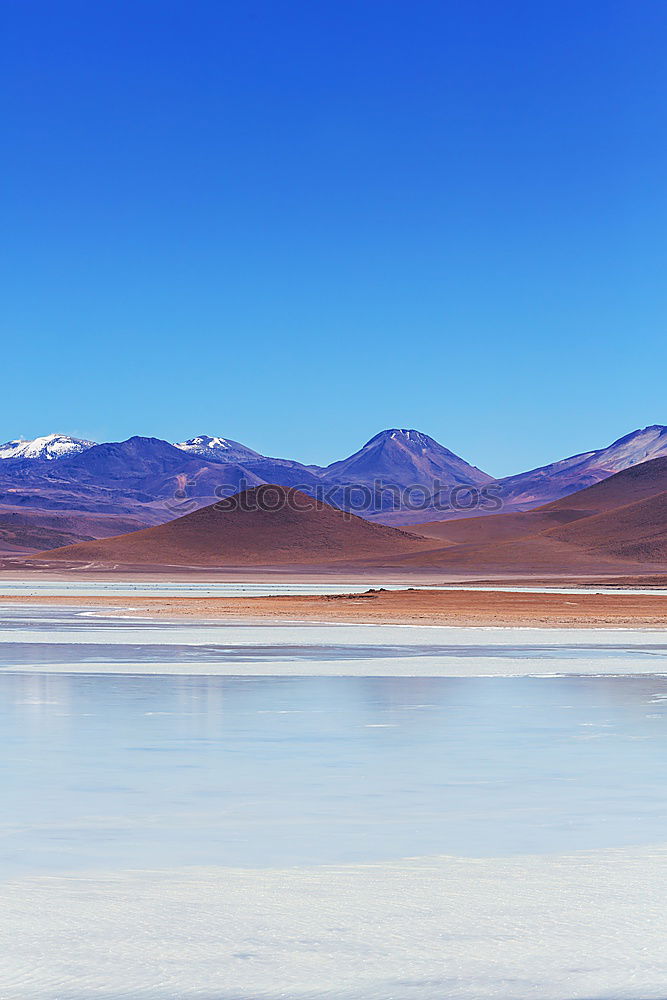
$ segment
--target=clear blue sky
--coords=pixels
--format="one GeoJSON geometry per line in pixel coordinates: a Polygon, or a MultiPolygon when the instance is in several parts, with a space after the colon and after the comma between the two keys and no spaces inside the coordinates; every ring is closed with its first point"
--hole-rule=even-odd
{"type": "Polygon", "coordinates": [[[247,0],[5,0],[0,9],[2,72],[3,365],[0,439],[58,431],[114,441],[138,432],[176,440],[203,432],[234,437],[266,453],[324,463],[346,455],[384,426],[416,426],[495,475],[508,474],[608,441],[642,424],[667,422],[667,290],[667,3],[657,2],[416,0],[247,0]]]}

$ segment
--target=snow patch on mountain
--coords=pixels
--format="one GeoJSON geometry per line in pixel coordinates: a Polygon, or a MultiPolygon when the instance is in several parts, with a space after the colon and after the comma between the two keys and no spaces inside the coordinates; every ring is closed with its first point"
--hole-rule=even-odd
{"type": "Polygon", "coordinates": [[[200,435],[184,442],[174,444],[174,446],[184,451],[219,462],[236,462],[246,459],[262,458],[260,454],[238,442],[220,437],[214,437],[206,435],[200,435]]]}
{"type": "Polygon", "coordinates": [[[655,458],[667,456],[667,427],[662,425],[653,425],[637,430],[617,440],[609,447],[599,452],[599,463],[605,467],[617,472],[655,458]]]}
{"type": "Polygon", "coordinates": [[[0,445],[0,459],[44,460],[52,461],[81,453],[94,446],[95,442],[74,438],[70,436],[53,433],[32,440],[18,439],[0,445]]]}

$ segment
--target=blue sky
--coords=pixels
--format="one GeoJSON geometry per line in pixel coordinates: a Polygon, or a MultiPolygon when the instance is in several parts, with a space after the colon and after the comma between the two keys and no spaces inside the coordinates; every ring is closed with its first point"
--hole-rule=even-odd
{"type": "Polygon", "coordinates": [[[384,426],[418,427],[493,474],[508,474],[595,446],[649,423],[666,423],[667,8],[663,2],[499,2],[356,0],[239,3],[174,0],[6,0],[1,9],[3,158],[2,165],[4,375],[0,408],[0,439],[58,431],[111,441],[139,433],[177,440],[203,432],[234,437],[265,453],[325,463],[351,452],[384,426]]]}

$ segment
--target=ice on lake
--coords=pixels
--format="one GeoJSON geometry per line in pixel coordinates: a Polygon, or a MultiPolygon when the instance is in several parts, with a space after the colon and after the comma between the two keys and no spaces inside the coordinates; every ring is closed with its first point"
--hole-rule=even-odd
{"type": "Polygon", "coordinates": [[[121,620],[77,609],[22,607],[0,613],[0,758],[3,776],[0,858],[3,880],[0,927],[0,996],[5,1000],[84,1000],[125,996],[251,1000],[285,997],[363,1000],[462,998],[641,1000],[665,996],[667,949],[664,940],[667,825],[664,766],[667,755],[667,637],[664,632],[526,630],[163,622],[121,620]]]}

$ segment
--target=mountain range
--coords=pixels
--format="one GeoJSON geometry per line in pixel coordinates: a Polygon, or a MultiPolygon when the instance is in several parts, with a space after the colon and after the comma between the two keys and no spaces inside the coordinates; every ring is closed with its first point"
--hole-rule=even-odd
{"type": "Polygon", "coordinates": [[[157,438],[133,437],[124,442],[98,444],[54,433],[31,441],[14,440],[0,447],[0,548],[6,552],[35,551],[158,525],[211,504],[215,500],[268,482],[301,490],[334,506],[351,509],[367,519],[398,527],[472,517],[480,523],[479,513],[492,514],[494,506],[464,504],[465,509],[447,509],[450,491],[468,491],[473,501],[488,490],[501,501],[503,516],[544,506],[625,470],[667,454],[667,426],[655,425],[630,433],[606,447],[576,455],[515,476],[495,479],[419,430],[394,428],[381,431],[351,456],[325,467],[265,456],[238,442],[218,436],[200,435],[175,445],[157,438]],[[431,497],[412,510],[401,492],[411,488],[411,498],[431,497]],[[439,504],[433,503],[433,490],[439,490],[439,504]],[[378,482],[392,488],[375,491],[378,482]]]}
{"type": "Polygon", "coordinates": [[[268,485],[253,488],[165,523],[113,537],[71,544],[43,552],[28,560],[29,567],[65,570],[100,570],[155,571],[211,569],[234,570],[246,567],[300,571],[316,564],[320,570],[373,572],[389,570],[403,574],[447,574],[449,578],[515,576],[589,576],[593,574],[647,575],[667,571],[667,458],[658,458],[626,469],[576,493],[533,510],[414,526],[409,532],[364,520],[292,489],[268,485]]]}

